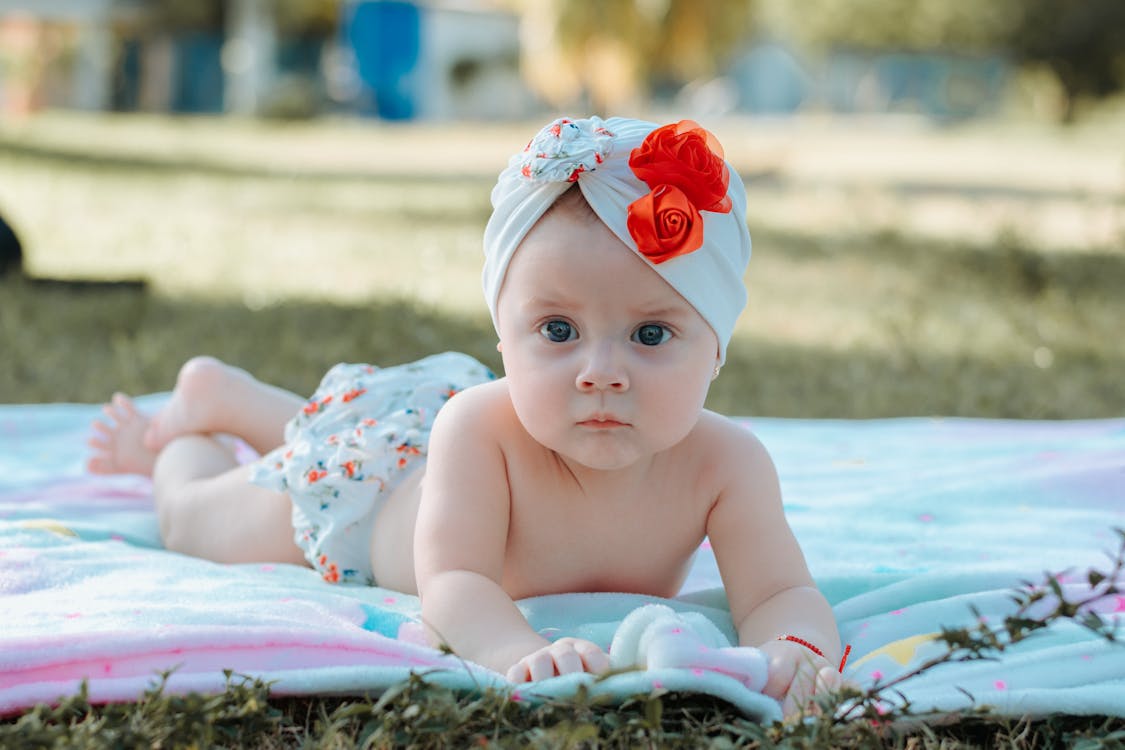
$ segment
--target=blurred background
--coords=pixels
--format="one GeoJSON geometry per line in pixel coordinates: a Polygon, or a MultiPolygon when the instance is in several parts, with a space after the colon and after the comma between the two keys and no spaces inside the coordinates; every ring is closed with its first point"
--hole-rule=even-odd
{"type": "Polygon", "coordinates": [[[714,116],[735,112],[783,116],[804,111],[856,113],[909,112],[945,121],[996,114],[1017,100],[1038,115],[1073,122],[1082,99],[1113,95],[1125,82],[1121,56],[1125,38],[1125,10],[1117,0],[996,0],[989,2],[919,0],[565,0],[1,0],[0,5],[0,101],[8,114],[24,114],[46,107],[100,111],[262,115],[293,118],[342,113],[392,120],[512,119],[559,107],[595,112],[670,103],[714,116]]]}
{"type": "Polygon", "coordinates": [[[1041,418],[1125,415],[1125,95],[1125,2],[1103,0],[428,0],[0,0],[0,398],[0,402],[100,400],[115,387],[135,392],[167,389],[183,359],[200,351],[222,356],[284,386],[306,393],[336,360],[399,362],[444,348],[464,349],[499,368],[494,339],[479,293],[480,239],[494,175],[542,123],[560,114],[624,114],[662,121],[693,117],[717,133],[747,184],[754,254],[747,277],[751,301],[709,405],[730,414],[850,418],[925,414],[1041,418]]]}

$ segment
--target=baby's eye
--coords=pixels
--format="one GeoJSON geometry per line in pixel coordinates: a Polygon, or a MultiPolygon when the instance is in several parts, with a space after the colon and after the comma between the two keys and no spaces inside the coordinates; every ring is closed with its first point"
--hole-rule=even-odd
{"type": "Polygon", "coordinates": [[[664,343],[671,337],[671,333],[666,327],[656,324],[646,324],[639,327],[635,332],[633,336],[634,340],[646,346],[655,346],[664,343]]]}
{"type": "Polygon", "coordinates": [[[576,338],[576,333],[570,323],[563,320],[551,320],[544,324],[540,329],[540,333],[550,341],[556,343],[562,343],[576,338]]]}

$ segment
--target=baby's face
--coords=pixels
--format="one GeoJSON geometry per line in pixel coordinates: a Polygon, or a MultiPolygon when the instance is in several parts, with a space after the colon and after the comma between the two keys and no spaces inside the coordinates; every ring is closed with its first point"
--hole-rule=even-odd
{"type": "Polygon", "coordinates": [[[696,310],[597,219],[564,207],[548,214],[530,231],[511,261],[499,298],[498,317],[505,373],[515,410],[523,426],[535,440],[568,459],[594,469],[622,469],[680,442],[697,423],[718,359],[718,341],[713,331],[696,310]]]}

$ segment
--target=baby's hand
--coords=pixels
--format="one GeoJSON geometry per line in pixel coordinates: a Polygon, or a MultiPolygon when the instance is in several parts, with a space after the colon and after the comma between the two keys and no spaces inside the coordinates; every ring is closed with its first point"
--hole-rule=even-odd
{"type": "Polygon", "coordinates": [[[536,681],[559,675],[580,672],[603,673],[609,669],[609,656],[600,648],[590,641],[566,636],[522,658],[507,671],[506,678],[512,682],[521,682],[536,681]]]}
{"type": "Polygon", "coordinates": [[[769,675],[762,693],[783,702],[783,712],[786,718],[796,714],[803,708],[808,710],[816,708],[811,704],[814,696],[839,688],[843,680],[837,669],[823,657],[819,656],[800,644],[780,640],[762,644],[759,648],[769,659],[769,675]]]}

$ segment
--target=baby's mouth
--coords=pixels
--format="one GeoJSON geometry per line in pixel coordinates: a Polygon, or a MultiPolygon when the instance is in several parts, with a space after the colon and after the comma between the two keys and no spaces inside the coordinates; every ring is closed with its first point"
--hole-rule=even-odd
{"type": "Polygon", "coordinates": [[[596,429],[609,429],[629,426],[629,424],[609,415],[596,415],[585,420],[578,422],[580,426],[596,429]]]}

